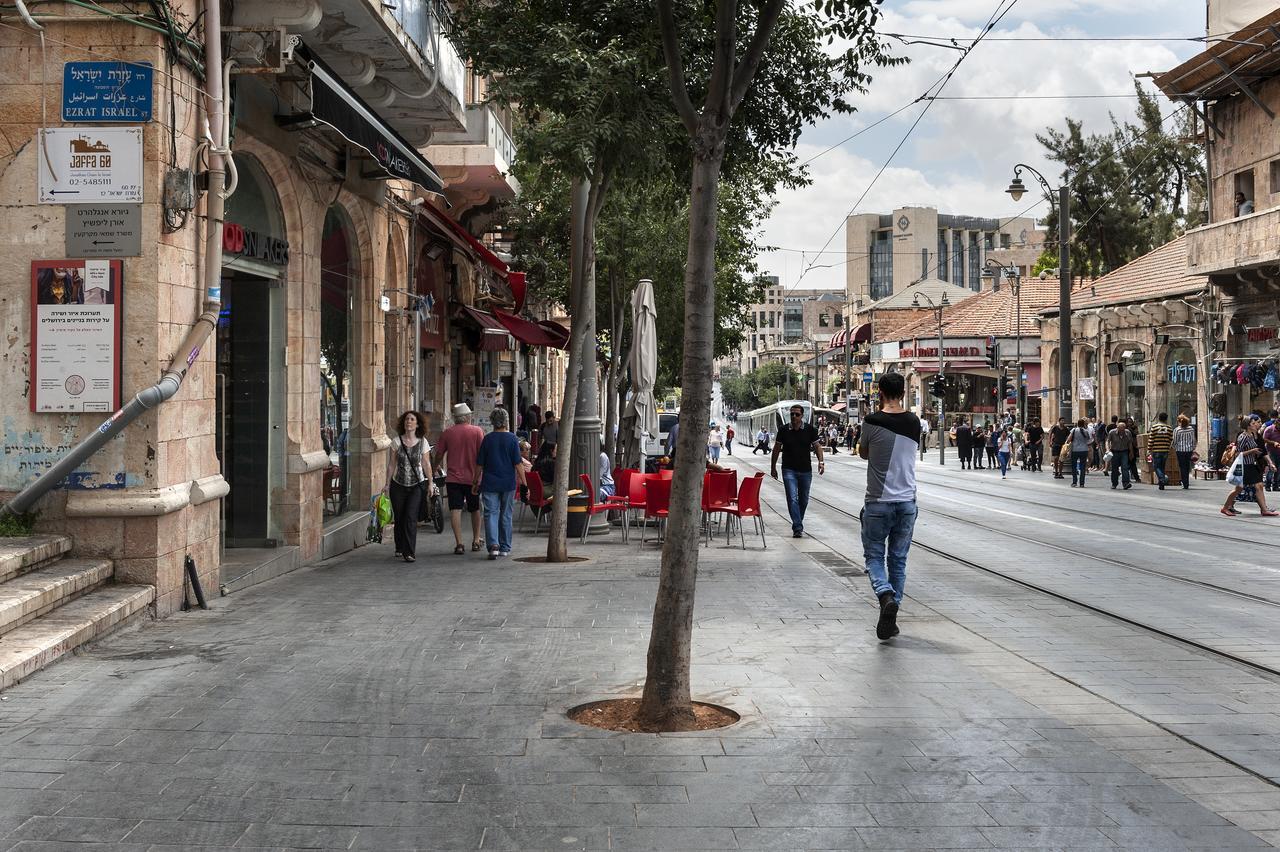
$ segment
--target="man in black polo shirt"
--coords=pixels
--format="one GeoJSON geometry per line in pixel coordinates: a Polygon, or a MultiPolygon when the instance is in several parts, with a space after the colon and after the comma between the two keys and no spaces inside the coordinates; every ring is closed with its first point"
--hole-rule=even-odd
{"type": "Polygon", "coordinates": [[[792,521],[793,537],[800,538],[803,534],[803,521],[809,498],[812,475],[810,456],[811,451],[817,454],[819,475],[824,474],[823,452],[818,431],[815,427],[804,422],[804,408],[798,404],[790,408],[788,425],[780,429],[775,437],[771,462],[771,474],[774,479],[778,479],[778,458],[782,456],[783,480],[789,513],[792,521]]]}
{"type": "Polygon", "coordinates": [[[1071,431],[1066,422],[1066,417],[1059,417],[1058,421],[1050,430],[1050,449],[1052,456],[1054,478],[1064,478],[1063,469],[1062,451],[1071,431]]]}

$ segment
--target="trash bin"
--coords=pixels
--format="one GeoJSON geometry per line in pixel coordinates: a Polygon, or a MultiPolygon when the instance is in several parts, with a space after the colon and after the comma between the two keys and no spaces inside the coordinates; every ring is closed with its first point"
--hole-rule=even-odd
{"type": "Polygon", "coordinates": [[[584,493],[568,497],[567,514],[567,537],[571,539],[580,538],[583,534],[590,517],[588,510],[591,501],[590,495],[584,493]]]}

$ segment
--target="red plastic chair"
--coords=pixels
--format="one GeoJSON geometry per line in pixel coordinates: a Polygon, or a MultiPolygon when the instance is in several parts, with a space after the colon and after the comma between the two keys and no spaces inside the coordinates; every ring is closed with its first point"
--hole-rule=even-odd
{"type": "Polygon", "coordinates": [[[628,507],[632,474],[637,472],[633,469],[623,468],[615,468],[613,472],[614,494],[606,498],[603,502],[611,504],[613,509],[623,511],[628,507]]]}
{"type": "MultiPolygon", "coordinates": [[[[529,507],[535,518],[535,534],[539,531],[541,519],[545,509],[549,508],[551,504],[551,499],[545,495],[544,485],[539,474],[530,470],[526,475],[527,493],[524,505],[529,507]]],[[[521,519],[522,521],[525,506],[521,507],[521,519]]]]}
{"type": "Polygon", "coordinates": [[[711,537],[711,515],[718,513],[723,513],[735,500],[737,489],[737,471],[719,472],[709,471],[704,475],[703,488],[701,498],[701,508],[703,515],[703,522],[708,545],[711,537]]]}
{"type": "MultiPolygon", "coordinates": [[[[586,474],[580,474],[581,487],[588,497],[589,502],[585,509],[590,517],[599,514],[604,514],[617,508],[609,502],[596,502],[595,496],[596,492],[590,477],[586,474]]],[[[590,524],[588,519],[588,523],[584,524],[580,542],[585,543],[586,537],[590,524]]],[[[624,527],[624,539],[625,537],[625,525],[624,527]]]]}
{"type": "Polygon", "coordinates": [[[671,481],[673,474],[673,469],[669,468],[658,469],[657,473],[650,475],[663,480],[671,481]]]}
{"type": "Polygon", "coordinates": [[[624,523],[631,524],[630,513],[634,511],[638,518],[643,518],[643,513],[646,506],[646,490],[645,483],[649,476],[639,471],[632,471],[628,477],[629,482],[626,509],[624,516],[624,523]]]}
{"type": "Polygon", "coordinates": [[[642,534],[641,545],[645,544],[647,529],[647,522],[649,518],[658,518],[660,525],[664,525],[669,513],[669,507],[671,480],[659,477],[651,476],[647,480],[645,488],[645,501],[644,518],[646,523],[642,528],[642,534]]]}
{"type": "MultiPolygon", "coordinates": [[[[764,473],[757,473],[752,477],[743,481],[735,503],[721,509],[728,517],[736,517],[739,521],[738,526],[743,549],[745,550],[745,536],[743,532],[742,519],[750,517],[754,519],[762,540],[763,547],[767,549],[764,524],[760,504],[760,491],[764,477],[764,473]]],[[[728,524],[726,543],[730,543],[732,525],[728,524]]]]}

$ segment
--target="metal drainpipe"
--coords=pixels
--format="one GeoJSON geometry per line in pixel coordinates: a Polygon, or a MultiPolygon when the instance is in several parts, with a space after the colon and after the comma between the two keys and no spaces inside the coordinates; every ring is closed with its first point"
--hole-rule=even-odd
{"type": "Polygon", "coordinates": [[[205,300],[203,310],[157,383],[140,391],[128,402],[35,481],[22,490],[0,509],[0,513],[22,514],[30,510],[37,500],[55,487],[106,443],[146,411],[157,407],[175,395],[205,342],[215,328],[220,308],[220,263],[225,199],[230,193],[226,187],[226,162],[229,158],[224,113],[223,65],[221,45],[220,0],[205,0],[206,107],[208,124],[215,144],[210,145],[206,202],[205,300]]]}

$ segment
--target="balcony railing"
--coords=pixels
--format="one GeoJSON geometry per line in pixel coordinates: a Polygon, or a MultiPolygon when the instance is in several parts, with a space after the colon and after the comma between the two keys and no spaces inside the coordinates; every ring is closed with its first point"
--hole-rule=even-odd
{"type": "Polygon", "coordinates": [[[452,13],[442,0],[429,0],[425,2],[403,2],[383,5],[398,21],[408,36],[430,61],[434,58],[437,64],[431,71],[439,75],[439,85],[461,98],[464,92],[466,67],[447,34],[453,28],[452,13]]]}
{"type": "Polygon", "coordinates": [[[1187,232],[1187,270],[1193,274],[1210,274],[1230,272],[1235,270],[1280,263],[1280,206],[1209,225],[1187,232]]]}
{"type": "Polygon", "coordinates": [[[474,104],[466,107],[466,130],[459,133],[448,132],[435,134],[431,140],[431,144],[461,144],[486,146],[493,149],[498,160],[496,164],[501,171],[508,171],[514,162],[516,151],[514,143],[510,135],[502,125],[491,107],[484,104],[474,104]]]}

